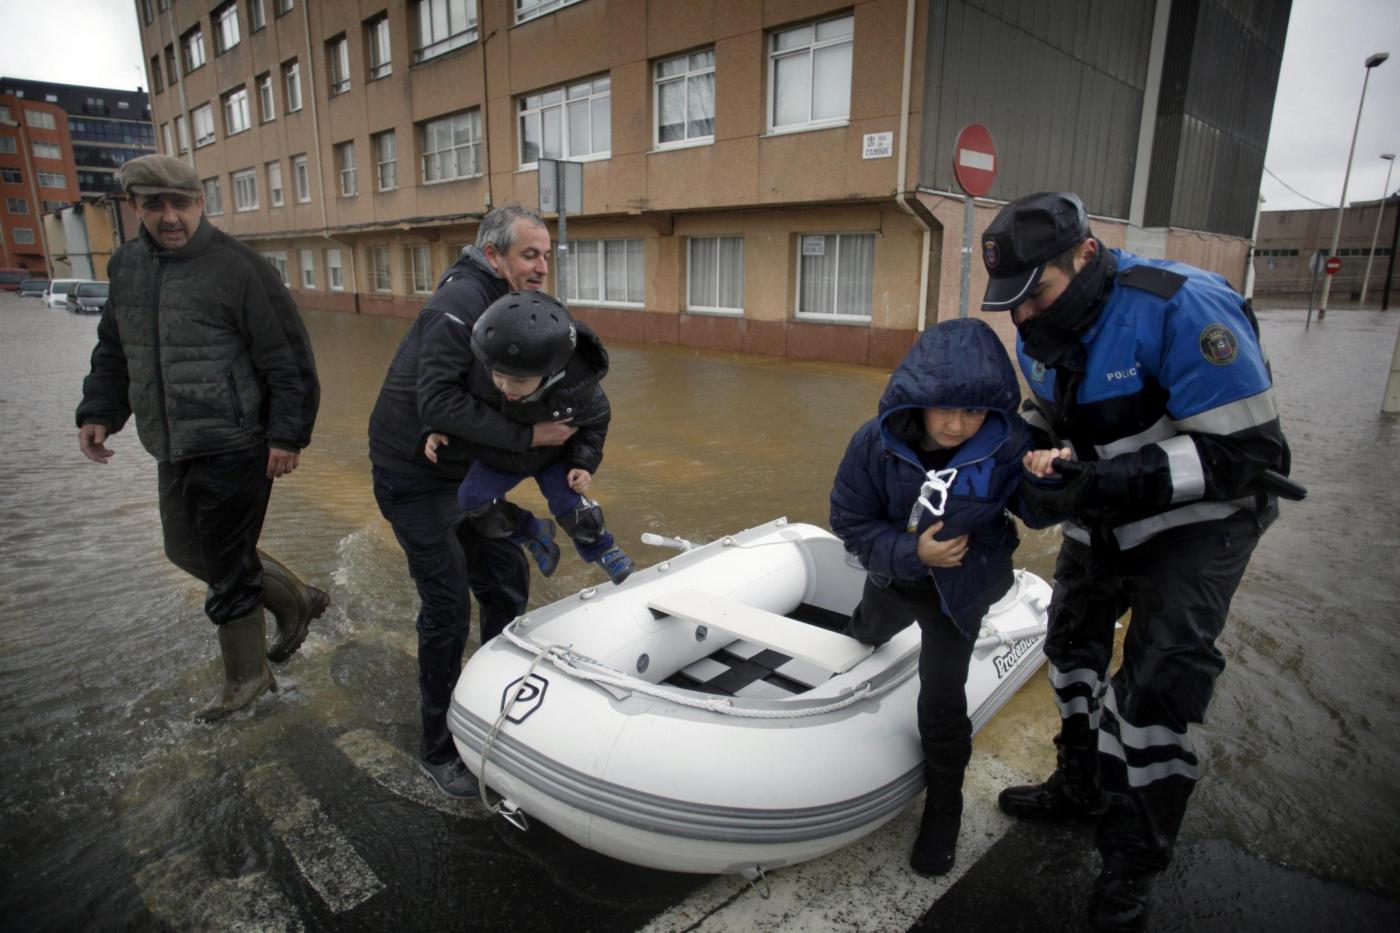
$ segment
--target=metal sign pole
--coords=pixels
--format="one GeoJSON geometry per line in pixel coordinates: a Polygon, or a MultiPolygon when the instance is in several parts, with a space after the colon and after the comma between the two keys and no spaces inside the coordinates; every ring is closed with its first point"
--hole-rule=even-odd
{"type": "Polygon", "coordinates": [[[1310,329],[1310,325],[1312,317],[1314,302],[1316,295],[1316,286],[1317,276],[1321,263],[1321,252],[1314,252],[1310,260],[1311,278],[1309,292],[1309,303],[1307,315],[1305,322],[1305,330],[1310,329]]]}
{"type": "Polygon", "coordinates": [[[959,317],[967,317],[969,297],[971,268],[973,249],[975,211],[974,198],[970,194],[964,198],[965,209],[960,287],[959,317]]]}

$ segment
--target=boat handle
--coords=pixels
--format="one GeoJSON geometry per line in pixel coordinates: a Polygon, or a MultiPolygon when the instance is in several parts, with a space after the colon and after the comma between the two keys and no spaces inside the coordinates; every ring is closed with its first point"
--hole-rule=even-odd
{"type": "Polygon", "coordinates": [[[527,816],[514,802],[504,798],[499,805],[498,814],[506,821],[523,832],[528,832],[530,827],[527,816]]]}
{"type": "Polygon", "coordinates": [[[756,865],[751,868],[742,869],[742,875],[751,887],[760,898],[766,900],[771,898],[771,886],[761,865],[756,865]],[[755,883],[755,879],[762,882],[762,889],[755,883]]]}

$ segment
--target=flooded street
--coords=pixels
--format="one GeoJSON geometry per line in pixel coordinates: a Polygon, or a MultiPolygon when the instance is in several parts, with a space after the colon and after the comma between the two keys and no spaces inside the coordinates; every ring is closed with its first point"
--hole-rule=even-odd
{"type": "MultiPolygon", "coordinates": [[[[202,614],[203,588],[163,559],[152,462],[130,425],[109,444],[117,455],[101,468],[79,455],[73,418],[97,320],[0,294],[0,407],[5,439],[0,484],[0,878],[0,910],[12,930],[637,929],[710,882],[706,878],[636,869],[581,849],[539,824],[523,834],[479,808],[442,798],[416,771],[415,593],[394,538],[373,503],[366,450],[366,418],[407,320],[306,312],[324,390],[321,414],[299,471],[276,485],[261,545],[333,597],[299,654],[277,670],[281,693],[219,727],[189,721],[221,681],[215,631],[202,614]]],[[[1261,314],[1297,478],[1311,490],[1260,542],[1220,645],[1228,660],[1206,726],[1196,732],[1207,769],[1181,837],[1187,850],[1243,852],[1316,881],[1325,895],[1396,911],[1400,884],[1400,419],[1377,414],[1400,314],[1338,310],[1305,331],[1301,309],[1261,314]]],[[[620,543],[644,566],[672,553],[638,543],[645,530],[703,541],[780,516],[825,526],[831,477],[853,429],[873,414],[887,374],[875,369],[612,343],[607,390],[615,411],[604,462],[592,489],[620,543]]],[[[1053,766],[1054,713],[1045,679],[1038,675],[977,739],[977,750],[1021,774],[1041,776],[1053,766]]],[[[552,579],[531,578],[536,606],[605,579],[568,549],[552,579]]],[[[1048,578],[1059,540],[1056,532],[1027,535],[1017,562],[1048,578]]],[[[1242,929],[1247,909],[1236,903],[1211,916],[1242,929]]],[[[515,493],[524,505],[544,507],[529,483],[515,493]]],[[[1325,903],[1311,929],[1329,928],[1325,903]]]]}

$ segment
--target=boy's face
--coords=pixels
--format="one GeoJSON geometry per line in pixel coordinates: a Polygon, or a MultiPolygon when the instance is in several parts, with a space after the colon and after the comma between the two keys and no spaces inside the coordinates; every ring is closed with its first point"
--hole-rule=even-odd
{"type": "Polygon", "coordinates": [[[976,434],[985,421],[986,414],[985,410],[961,408],[925,408],[923,414],[924,430],[940,447],[947,448],[957,447],[976,434]]]}
{"type": "Polygon", "coordinates": [[[493,370],[491,376],[493,383],[499,391],[501,391],[508,401],[516,401],[533,393],[538,389],[542,381],[542,377],[537,376],[525,377],[510,376],[493,370]]]}

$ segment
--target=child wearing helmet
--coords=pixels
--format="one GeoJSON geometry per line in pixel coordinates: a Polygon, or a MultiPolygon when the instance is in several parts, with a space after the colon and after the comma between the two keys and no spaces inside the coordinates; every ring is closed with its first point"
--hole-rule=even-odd
{"type": "Polygon", "coordinates": [[[470,394],[514,422],[530,425],[546,421],[565,421],[578,430],[563,446],[539,446],[509,450],[437,433],[429,434],[424,453],[434,463],[439,456],[470,458],[473,462],[459,488],[458,502],[472,528],[484,537],[509,539],[528,548],[544,577],[553,575],[561,553],[554,540],[556,523],[564,528],[584,561],[599,564],[615,585],[620,583],[636,568],[632,560],[619,548],[605,526],[601,506],[584,495],[601,462],[611,411],[600,382],[609,369],[607,352],[593,330],[571,318],[559,300],[541,291],[504,294],[487,308],[472,327],[471,348],[480,364],[463,374],[470,394]],[[504,497],[527,477],[534,477],[555,520],[542,519],[504,497]]]}

